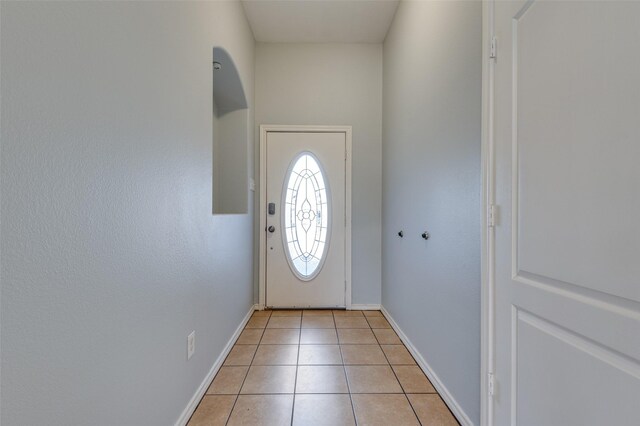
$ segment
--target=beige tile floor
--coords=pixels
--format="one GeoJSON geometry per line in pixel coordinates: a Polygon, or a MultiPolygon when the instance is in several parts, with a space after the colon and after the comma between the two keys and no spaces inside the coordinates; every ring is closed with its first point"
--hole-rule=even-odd
{"type": "Polygon", "coordinates": [[[255,312],[226,359],[189,422],[189,426],[245,425],[284,426],[320,426],[363,425],[367,426],[440,425],[458,425],[456,420],[393,330],[380,311],[276,310],[255,312]]]}

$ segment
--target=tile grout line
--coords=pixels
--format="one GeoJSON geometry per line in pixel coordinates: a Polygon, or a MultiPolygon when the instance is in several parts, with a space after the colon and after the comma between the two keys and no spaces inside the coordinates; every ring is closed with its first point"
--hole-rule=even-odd
{"type": "Polygon", "coordinates": [[[302,325],[302,320],[303,312],[301,312],[300,319],[300,326],[298,334],[297,356],[296,365],[296,370],[294,382],[293,399],[292,403],[291,416],[291,426],[293,426],[294,417],[295,409],[295,405],[297,385],[297,379],[299,366],[300,350],[300,345],[302,325]]]}
{"type": "Polygon", "coordinates": [[[334,324],[336,328],[336,336],[338,339],[338,346],[340,353],[342,363],[343,371],[345,375],[345,380],[347,384],[347,389],[352,410],[355,425],[357,426],[358,422],[356,417],[355,408],[353,403],[353,399],[351,391],[350,386],[343,355],[342,350],[342,346],[339,340],[337,330],[337,325],[335,321],[335,314],[333,318],[334,320],[334,324]]]}
{"type": "MultiPolygon", "coordinates": [[[[265,331],[266,331],[266,327],[271,318],[271,314],[270,314],[264,328],[253,355],[242,382],[237,394],[233,405],[225,423],[225,426],[227,426],[230,420],[238,400],[243,387],[256,355],[261,341],[265,331]]],[[[247,329],[245,325],[245,329],[243,331],[247,329]]],[[[255,310],[254,313],[255,315],[255,310]]],[[[223,365],[224,367],[224,362],[223,365]]],[[[215,376],[214,379],[215,381],[215,376]]]]}
{"type": "MultiPolygon", "coordinates": [[[[349,392],[299,392],[298,395],[345,395],[349,394],[349,392]]],[[[388,392],[384,393],[376,392],[358,392],[352,394],[357,395],[403,395],[405,392],[388,392]]],[[[263,393],[256,392],[252,393],[241,394],[244,395],[294,395],[290,392],[279,392],[263,393]]],[[[211,397],[220,396],[234,396],[238,394],[232,394],[222,393],[220,394],[210,394],[205,396],[211,397]]],[[[418,392],[416,393],[411,393],[411,395],[417,395],[440,396],[436,393],[423,393],[418,392]]],[[[333,365],[333,367],[340,367],[340,365],[333,365]]]]}
{"type": "MultiPolygon", "coordinates": [[[[390,368],[400,387],[402,391],[402,394],[409,405],[418,423],[422,426],[422,423],[419,418],[412,404],[408,397],[404,387],[398,377],[395,370],[389,360],[387,355],[385,351],[383,350],[377,335],[373,333],[377,341],[380,346],[384,356],[388,363],[390,368]]],[[[373,328],[372,331],[373,332],[373,328]]],[[[395,331],[394,332],[395,335],[395,331]]]]}
{"type": "MultiPolygon", "coordinates": [[[[300,392],[299,395],[345,395],[349,394],[349,392],[300,392]]],[[[403,395],[404,392],[395,392],[390,393],[388,392],[384,393],[376,392],[358,392],[352,394],[357,395],[403,395]]],[[[294,395],[290,392],[281,392],[261,393],[256,392],[252,393],[241,394],[244,395],[294,395]]],[[[221,394],[210,394],[205,396],[211,397],[220,396],[234,396],[238,394],[219,393],[221,394]]],[[[436,396],[440,396],[436,393],[423,393],[418,392],[416,393],[411,393],[411,395],[419,395],[436,396]]],[[[341,367],[338,365],[333,365],[333,367],[341,367]]]]}

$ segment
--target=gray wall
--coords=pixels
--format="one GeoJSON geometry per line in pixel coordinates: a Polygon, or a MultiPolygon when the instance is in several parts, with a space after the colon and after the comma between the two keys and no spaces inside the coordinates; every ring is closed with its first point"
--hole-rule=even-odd
{"type": "Polygon", "coordinates": [[[380,267],[381,251],[380,230],[381,224],[381,144],[382,88],[382,46],[377,44],[256,44],[256,124],[353,125],[353,135],[352,276],[352,304],[379,304],[381,295],[380,267]]]}
{"type": "Polygon", "coordinates": [[[401,3],[384,45],[383,192],[383,232],[382,303],[433,369],[472,421],[479,423],[480,413],[480,181],[481,99],[481,2],[417,2],[409,1],[401,3]],[[426,229],[431,233],[431,239],[425,242],[419,235],[426,229]],[[395,235],[402,228],[405,236],[402,240],[395,235]]]}
{"type": "Polygon", "coordinates": [[[2,86],[1,216],[2,347],[2,425],[169,425],[175,422],[253,302],[252,285],[252,215],[211,216],[212,90],[212,47],[224,46],[235,59],[249,98],[253,99],[254,42],[239,2],[160,3],[152,2],[85,2],[63,3],[2,2],[1,40],[2,86]],[[186,336],[196,329],[196,354],[186,362],[186,336]]]}
{"type": "MultiPolygon", "coordinates": [[[[248,212],[249,170],[253,173],[253,161],[248,161],[248,142],[247,131],[249,127],[253,133],[253,122],[248,123],[248,109],[241,109],[213,116],[213,210],[214,214],[235,214],[248,212]]],[[[251,142],[253,146],[253,136],[251,142]]]]}

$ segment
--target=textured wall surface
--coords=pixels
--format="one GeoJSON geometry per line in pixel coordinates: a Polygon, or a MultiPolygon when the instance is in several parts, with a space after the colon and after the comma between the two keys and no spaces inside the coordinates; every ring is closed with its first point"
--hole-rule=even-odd
{"type": "Polygon", "coordinates": [[[233,56],[253,107],[254,42],[239,2],[160,3],[154,2],[1,2],[2,124],[1,176],[2,290],[1,309],[2,367],[0,424],[8,425],[171,425],[176,421],[253,302],[252,285],[252,215],[211,216],[212,134],[212,47],[223,46],[233,56]],[[196,330],[196,354],[186,361],[186,337],[196,330]]]}
{"type": "Polygon", "coordinates": [[[481,2],[423,2],[409,1],[401,3],[384,45],[383,196],[383,257],[382,302],[473,422],[479,423],[480,411],[480,223],[481,71],[481,2]],[[427,242],[420,235],[426,229],[432,234],[427,242]],[[402,229],[405,237],[401,240],[395,234],[402,229]]]}
{"type": "Polygon", "coordinates": [[[258,129],[261,124],[314,125],[349,125],[353,126],[352,195],[352,304],[379,304],[381,295],[380,267],[381,251],[380,231],[381,227],[381,128],[382,106],[382,46],[378,44],[266,44],[258,43],[256,47],[256,122],[258,129]]]}

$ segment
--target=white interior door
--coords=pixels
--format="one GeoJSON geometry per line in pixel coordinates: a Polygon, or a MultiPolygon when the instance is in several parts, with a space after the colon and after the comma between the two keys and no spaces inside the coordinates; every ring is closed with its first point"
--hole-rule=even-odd
{"type": "Polygon", "coordinates": [[[640,205],[640,2],[608,2],[496,1],[494,19],[498,50],[494,70],[494,100],[495,198],[500,218],[495,230],[495,377],[494,418],[497,425],[640,425],[640,205]]]}
{"type": "Polygon", "coordinates": [[[271,307],[345,307],[346,268],[345,234],[346,216],[346,132],[267,132],[266,139],[266,234],[266,306],[271,307]]]}

